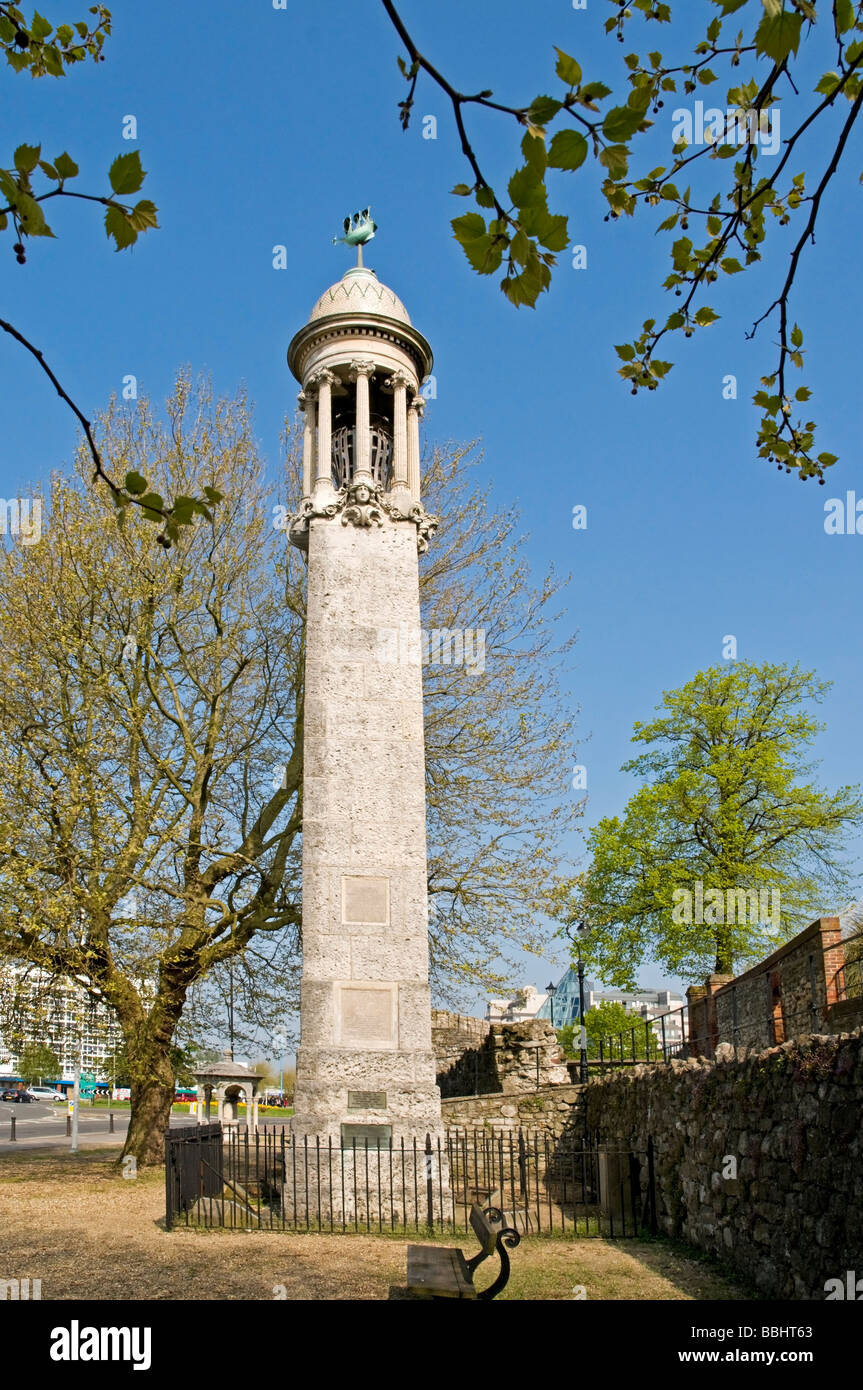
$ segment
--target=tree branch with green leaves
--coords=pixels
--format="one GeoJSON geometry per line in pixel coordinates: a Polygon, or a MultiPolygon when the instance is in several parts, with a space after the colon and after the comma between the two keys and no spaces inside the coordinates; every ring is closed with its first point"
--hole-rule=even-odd
{"type": "MultiPolygon", "coordinates": [[[[146,176],[138,150],[119,154],[108,169],[108,188],[102,193],[83,192],[67,185],[79,176],[79,166],[65,150],[52,160],[43,159],[41,144],[20,143],[14,152],[11,168],[0,168],[0,232],[10,230],[15,239],[12,248],[19,266],[27,263],[27,241],[56,236],[45,217],[45,205],[57,198],[93,203],[105,207],[104,230],[118,252],[133,246],[141,234],[158,226],[158,209],[150,199],[128,200],[141,189],[146,176]],[[37,176],[47,181],[47,187],[33,185],[37,176]]],[[[17,73],[28,71],[33,78],[65,76],[67,69],[87,59],[104,62],[103,46],[112,29],[111,12],[101,3],[89,8],[93,18],[55,27],[36,10],[29,24],[17,6],[0,2],[0,44],[9,66],[17,73]]],[[[179,496],[167,501],[134,469],[119,483],[108,472],[92,431],[91,422],[59,380],[42,353],[25,334],[5,319],[0,317],[0,328],[32,354],[79,422],[94,466],[93,480],[106,484],[121,525],[130,507],[137,509],[146,520],[161,525],[156,540],[167,551],[179,538],[182,528],[192,524],[196,516],[211,520],[211,508],[222,498],[217,489],[209,489],[200,497],[179,496]]]]}
{"type": "MultiPolygon", "coordinates": [[[[667,315],[647,319],[631,341],[617,345],[619,373],[633,393],[655,390],[674,365],[657,354],[662,340],[681,333],[687,340],[720,317],[705,297],[721,277],[735,276],[765,257],[769,227],[800,224],[779,292],[748,330],[750,339],[768,319],[777,323],[776,365],[763,375],[752,400],[762,411],[755,440],[758,456],[803,479],[823,476],[838,457],[815,445],[816,422],[798,412],[813,394],[804,381],[794,388],[789,372],[805,367],[804,334],[791,309],[794,287],[806,251],[812,248],[826,190],[840,167],[863,102],[863,5],[849,0],[700,0],[710,16],[703,38],[679,61],[670,61],[657,49],[627,53],[617,94],[603,81],[585,80],[579,60],[557,47],[554,75],[560,86],[517,106],[495,101],[490,87],[473,94],[459,90],[417,46],[392,0],[381,1],[408,55],[398,60],[410,91],[400,105],[401,124],[407,129],[420,74],[434,82],[448,98],[473,182],[455,184],[453,194],[474,199],[479,210],[454,217],[451,227],[473,270],[484,276],[505,268],[500,287],[512,304],[533,306],[550,285],[556,257],[568,244],[568,219],[549,210],[548,171],[577,172],[591,157],[601,172],[608,222],[651,208],[664,214],[655,230],[672,234],[671,269],[662,286],[682,302],[667,315]],[[694,95],[721,79],[725,76],[727,110],[717,113],[700,147],[675,125],[666,159],[642,174],[629,171],[669,94],[694,95]],[[522,162],[509,179],[505,195],[486,178],[465,121],[473,106],[495,111],[520,129],[522,162]],[[795,81],[795,69],[818,54],[819,44],[833,65],[820,75],[808,99],[795,81]],[[793,127],[782,139],[783,153],[771,170],[761,137],[772,121],[778,134],[780,117],[791,114],[793,127]],[[819,166],[813,179],[789,166],[804,136],[815,134],[808,148],[819,166]],[[700,228],[700,239],[685,233],[700,228]]],[[[615,12],[605,22],[605,31],[623,45],[633,19],[658,28],[680,18],[681,6],[659,0],[610,0],[615,12]]]]}

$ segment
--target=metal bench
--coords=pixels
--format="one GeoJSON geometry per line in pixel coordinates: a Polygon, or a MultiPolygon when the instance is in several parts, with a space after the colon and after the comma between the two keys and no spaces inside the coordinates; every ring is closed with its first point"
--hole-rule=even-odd
{"type": "Polygon", "coordinates": [[[475,1202],[470,1209],[470,1224],[480,1244],[480,1251],[468,1260],[459,1248],[422,1245],[409,1245],[407,1257],[407,1287],[410,1292],[423,1297],[492,1300],[506,1285],[510,1276],[510,1260],[506,1247],[513,1248],[520,1243],[520,1235],[514,1228],[501,1226],[502,1214],[497,1208],[489,1207],[484,1210],[475,1202]],[[478,1292],[474,1285],[474,1271],[496,1251],[500,1259],[500,1268],[497,1278],[490,1286],[478,1292]]]}

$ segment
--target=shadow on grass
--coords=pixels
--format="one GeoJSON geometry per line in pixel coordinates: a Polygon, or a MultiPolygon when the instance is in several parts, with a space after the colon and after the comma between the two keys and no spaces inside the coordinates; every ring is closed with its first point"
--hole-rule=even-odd
{"type": "Polygon", "coordinates": [[[704,1297],[703,1293],[694,1293],[694,1289],[702,1290],[705,1284],[714,1281],[730,1286],[740,1301],[762,1301],[765,1296],[728,1263],[697,1247],[662,1236],[646,1240],[631,1241],[627,1240],[614,1241],[615,1245],[630,1254],[651,1271],[661,1276],[683,1292],[698,1297],[704,1297]]]}

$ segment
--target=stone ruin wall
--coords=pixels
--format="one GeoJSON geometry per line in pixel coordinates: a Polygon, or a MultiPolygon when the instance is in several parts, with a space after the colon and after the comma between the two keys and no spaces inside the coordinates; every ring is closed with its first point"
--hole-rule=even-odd
{"type": "Polygon", "coordinates": [[[495,1135],[524,1130],[546,1135],[554,1142],[565,1134],[572,1135],[579,1130],[578,1116],[584,1116],[580,1101],[584,1087],[575,1084],[549,1086],[522,1095],[495,1094],[442,1099],[442,1115],[446,1127],[495,1135]]]}
{"type": "Polygon", "coordinates": [[[492,1023],[442,1011],[432,1011],[432,1039],[437,1065],[437,1082],[443,1098],[499,1094],[514,1096],[552,1086],[566,1085],[570,1079],[562,1051],[550,1023],[542,1019],[511,1023],[492,1023]]]}
{"type": "Polygon", "coordinates": [[[650,1135],[654,1141],[659,1230],[714,1255],[771,1299],[824,1299],[826,1281],[863,1268],[863,1029],[849,1035],[820,1035],[794,1040],[736,1061],[731,1046],[721,1047],[716,1062],[699,1059],[638,1067],[591,1080],[585,1095],[586,1114],[573,1119],[606,1145],[645,1153],[650,1135]]]}

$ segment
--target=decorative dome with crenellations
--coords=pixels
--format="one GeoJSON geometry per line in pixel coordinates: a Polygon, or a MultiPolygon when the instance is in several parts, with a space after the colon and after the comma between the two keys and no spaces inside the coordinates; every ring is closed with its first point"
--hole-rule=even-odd
{"type": "Polygon", "coordinates": [[[411,320],[403,304],[393,291],[379,281],[373,270],[364,266],[354,266],[347,270],[340,281],[330,287],[317,301],[309,317],[310,323],[332,316],[348,313],[376,314],[410,325],[411,320]]]}

